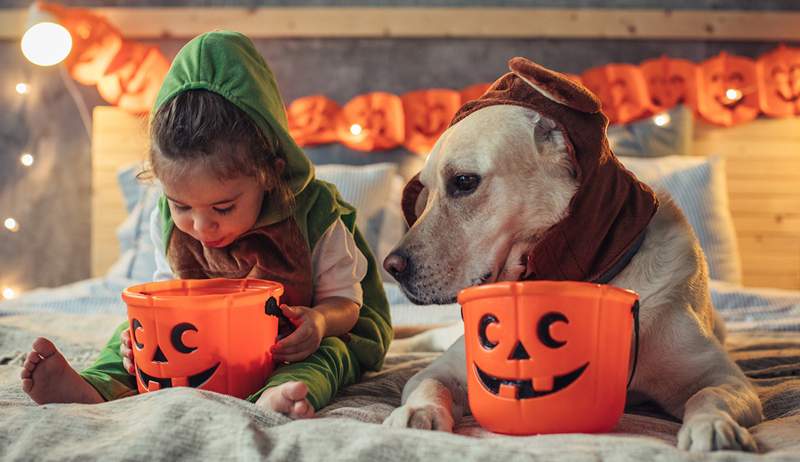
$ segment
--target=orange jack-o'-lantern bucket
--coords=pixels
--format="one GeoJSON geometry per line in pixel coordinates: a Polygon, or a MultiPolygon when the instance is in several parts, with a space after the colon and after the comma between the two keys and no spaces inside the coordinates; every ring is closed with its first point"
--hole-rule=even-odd
{"type": "Polygon", "coordinates": [[[127,303],[132,345],[138,388],[140,393],[176,386],[188,386],[244,398],[262,388],[274,368],[270,348],[275,342],[278,331],[278,301],[284,290],[283,286],[276,282],[254,279],[206,279],[202,280],[173,280],[143,284],[130,287],[123,292],[122,298],[127,303]]]}
{"type": "Polygon", "coordinates": [[[469,404],[473,415],[482,426],[493,432],[522,435],[544,433],[603,432],[611,430],[621,417],[624,407],[630,359],[633,319],[638,316],[638,294],[611,286],[580,282],[526,281],[491,284],[464,289],[458,296],[464,320],[469,404]]]}

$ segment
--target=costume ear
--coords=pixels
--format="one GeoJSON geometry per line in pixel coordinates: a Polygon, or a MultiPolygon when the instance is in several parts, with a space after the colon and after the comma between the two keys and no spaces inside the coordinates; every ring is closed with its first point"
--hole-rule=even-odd
{"type": "Polygon", "coordinates": [[[428,192],[427,188],[419,181],[419,173],[417,173],[406,185],[403,191],[401,205],[408,227],[412,226],[424,209],[427,202],[428,192]]]}
{"type": "Polygon", "coordinates": [[[514,74],[550,100],[578,111],[588,113],[597,113],[600,109],[600,102],[597,97],[584,87],[568,78],[564,75],[547,69],[523,57],[515,57],[508,61],[509,68],[514,74]]]}

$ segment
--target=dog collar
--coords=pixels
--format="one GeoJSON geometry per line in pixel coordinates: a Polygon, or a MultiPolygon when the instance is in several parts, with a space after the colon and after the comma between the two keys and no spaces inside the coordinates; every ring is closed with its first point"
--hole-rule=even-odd
{"type": "Polygon", "coordinates": [[[619,260],[607,271],[599,277],[589,282],[601,284],[607,284],[617,276],[630,262],[639,250],[640,249],[645,237],[646,231],[643,231],[633,244],[629,247],[619,260]]]}

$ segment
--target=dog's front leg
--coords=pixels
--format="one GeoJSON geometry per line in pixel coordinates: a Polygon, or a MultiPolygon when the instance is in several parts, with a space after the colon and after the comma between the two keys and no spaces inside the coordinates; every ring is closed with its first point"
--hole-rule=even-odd
{"type": "Polygon", "coordinates": [[[430,365],[412,377],[403,388],[401,406],[393,411],[383,423],[395,427],[439,430],[451,432],[464,413],[467,403],[464,340],[462,336],[444,353],[430,365]]]}
{"type": "Polygon", "coordinates": [[[632,387],[651,396],[666,410],[684,421],[678,435],[678,448],[694,451],[722,450],[726,449],[756,451],[756,442],[747,429],[763,420],[761,401],[744,374],[729,357],[720,343],[709,333],[704,335],[701,330],[692,326],[693,320],[683,312],[664,324],[676,326],[672,333],[680,333],[681,338],[668,338],[670,331],[666,329],[653,332],[643,346],[641,376],[638,372],[632,387]]]}

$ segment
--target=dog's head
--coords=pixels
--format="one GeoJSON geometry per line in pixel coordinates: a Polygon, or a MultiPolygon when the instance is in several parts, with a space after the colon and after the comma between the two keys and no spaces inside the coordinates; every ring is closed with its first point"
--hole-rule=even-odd
{"type": "Polygon", "coordinates": [[[512,105],[494,105],[476,111],[449,128],[437,142],[418,178],[423,188],[413,204],[418,218],[406,235],[384,262],[384,266],[401,284],[408,297],[418,303],[451,303],[459,290],[472,285],[500,280],[516,280],[525,269],[523,254],[543,232],[562,218],[577,187],[577,183],[563,133],[554,122],[531,109],[512,105]]]}
{"type": "Polygon", "coordinates": [[[524,58],[513,58],[509,63],[512,72],[500,78],[482,97],[464,105],[433,148],[421,173],[406,188],[403,207],[411,229],[384,261],[384,268],[393,275],[413,302],[428,304],[453,302],[461,289],[482,283],[519,279],[524,275],[555,279],[583,279],[586,272],[614,264],[632,236],[638,237],[655,209],[644,197],[653,192],[640,189],[635,179],[612,157],[605,136],[607,120],[601,112],[597,98],[581,86],[524,58]],[[569,246],[579,241],[584,230],[588,239],[577,246],[569,246]],[[606,244],[604,236],[611,236],[618,243],[606,244]],[[647,218],[632,223],[630,216],[647,218]],[[601,214],[595,210],[599,206],[607,209],[601,214]],[[588,221],[590,229],[578,229],[588,221]]]}

